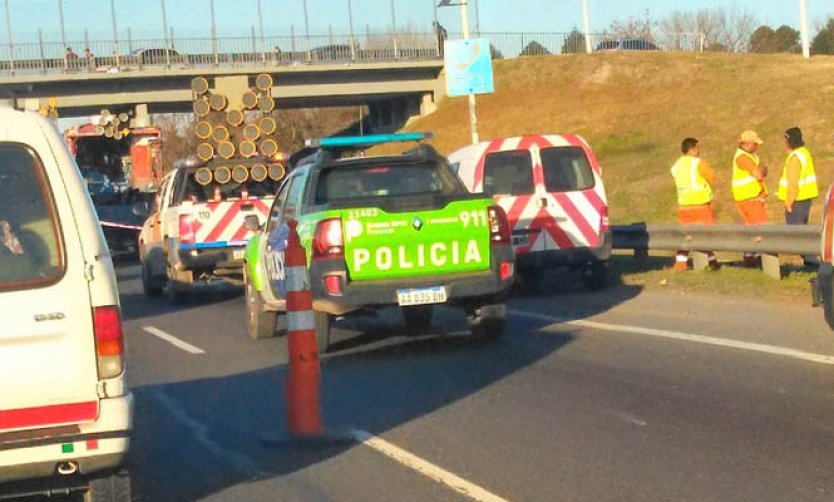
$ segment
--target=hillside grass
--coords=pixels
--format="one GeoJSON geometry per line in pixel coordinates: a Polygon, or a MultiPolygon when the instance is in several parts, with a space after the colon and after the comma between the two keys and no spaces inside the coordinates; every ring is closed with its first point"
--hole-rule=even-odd
{"type": "MultiPolygon", "coordinates": [[[[709,161],[717,172],[714,208],[719,223],[742,223],[732,200],[730,189],[732,157],[740,131],[755,128],[766,142],[758,152],[770,169],[767,185],[774,194],[786,153],[781,132],[795,124],[801,127],[816,163],[822,190],[834,179],[831,134],[834,129],[834,57],[817,56],[807,61],[796,55],[754,55],[651,53],[608,53],[530,57],[495,61],[496,93],[478,97],[479,134],[482,140],[531,133],[579,133],[589,141],[603,167],[612,223],[650,222],[655,223],[675,223],[675,189],[668,169],[680,155],[679,146],[683,137],[694,136],[701,141],[701,156],[709,161]]],[[[432,144],[446,155],[469,142],[468,106],[466,98],[444,98],[435,114],[413,121],[406,129],[435,131],[437,137],[432,144]]],[[[768,201],[768,210],[773,222],[783,222],[783,209],[773,194],[768,201]]],[[[820,223],[822,202],[815,202],[810,221],[820,223]]]]}

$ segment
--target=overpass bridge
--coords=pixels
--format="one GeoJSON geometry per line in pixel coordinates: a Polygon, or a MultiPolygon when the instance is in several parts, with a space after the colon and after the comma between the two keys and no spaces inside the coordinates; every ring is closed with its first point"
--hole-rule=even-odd
{"type": "Polygon", "coordinates": [[[37,109],[51,99],[62,118],[93,115],[104,108],[121,111],[141,107],[151,113],[191,112],[193,100],[190,82],[194,77],[202,76],[208,79],[246,75],[254,87],[254,75],[268,72],[273,78],[272,94],[278,108],[293,108],[368,105],[372,122],[381,126],[400,124],[410,116],[429,114],[446,90],[442,79],[443,65],[435,40],[425,37],[408,44],[385,45],[385,40],[371,45],[374,49],[359,49],[355,44],[329,44],[304,51],[241,52],[233,48],[225,52],[217,52],[218,43],[211,44],[213,50],[205,51],[205,43],[196,43],[189,53],[162,49],[135,51],[128,55],[86,58],[82,55],[73,58],[57,57],[53,51],[45,56],[42,48],[38,57],[25,57],[31,50],[12,58],[0,56],[0,98],[20,108],[37,109]]]}

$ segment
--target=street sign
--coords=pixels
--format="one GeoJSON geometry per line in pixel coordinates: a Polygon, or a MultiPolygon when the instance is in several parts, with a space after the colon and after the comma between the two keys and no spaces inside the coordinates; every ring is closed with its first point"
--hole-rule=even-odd
{"type": "Polygon", "coordinates": [[[447,95],[452,96],[464,96],[472,94],[488,94],[494,92],[494,84],[490,45],[488,39],[470,39],[464,40],[446,41],[444,45],[446,81],[447,85],[447,95]]]}

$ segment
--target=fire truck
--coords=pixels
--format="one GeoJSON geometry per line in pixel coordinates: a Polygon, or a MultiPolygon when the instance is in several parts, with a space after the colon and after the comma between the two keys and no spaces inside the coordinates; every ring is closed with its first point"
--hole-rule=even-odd
{"type": "Polygon", "coordinates": [[[161,152],[162,144],[159,128],[151,126],[133,128],[123,127],[117,116],[103,116],[98,123],[89,123],[68,128],[64,132],[64,138],[87,184],[88,191],[97,210],[109,246],[112,251],[126,251],[135,252],[138,233],[144,217],[135,215],[132,207],[138,202],[152,200],[153,195],[160,185],[164,173],[161,163],[161,152]]]}

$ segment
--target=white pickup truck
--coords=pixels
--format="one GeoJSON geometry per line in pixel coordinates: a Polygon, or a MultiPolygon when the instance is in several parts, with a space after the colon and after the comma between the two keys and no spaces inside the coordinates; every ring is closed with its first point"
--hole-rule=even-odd
{"type": "Polygon", "coordinates": [[[280,181],[286,175],[282,164],[268,164],[254,159],[216,164],[203,164],[189,158],[176,163],[173,170],[164,177],[161,188],[139,235],[139,248],[144,293],[151,298],[166,292],[173,301],[181,301],[190,291],[195,281],[217,277],[241,279],[246,244],[251,236],[245,225],[246,215],[257,215],[261,222],[265,221],[280,181]]]}

